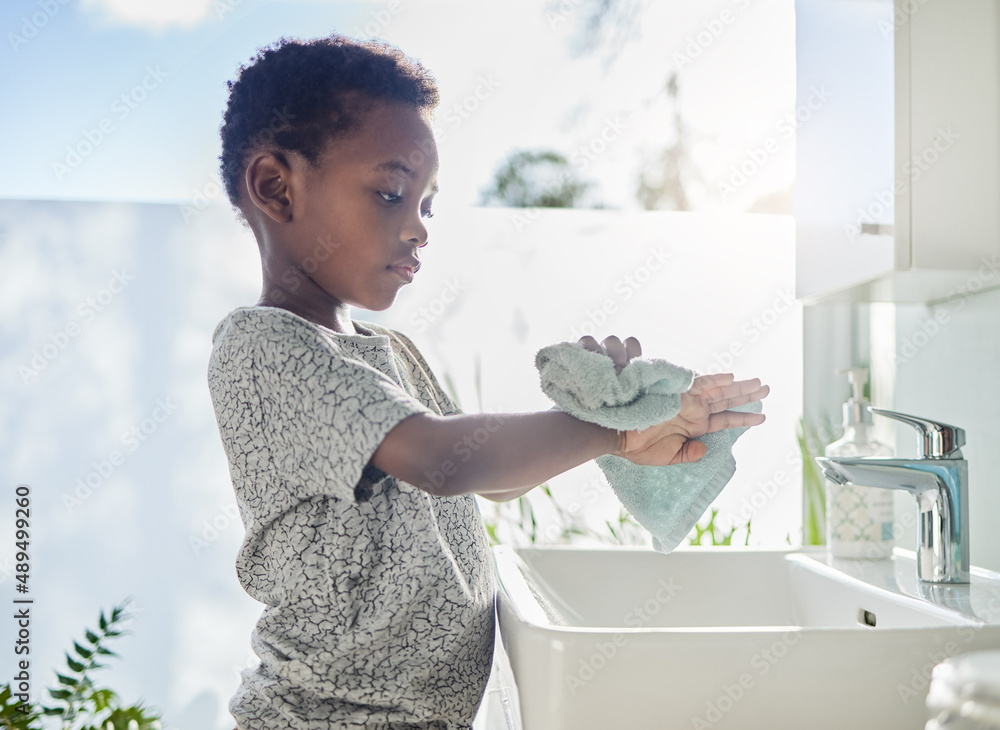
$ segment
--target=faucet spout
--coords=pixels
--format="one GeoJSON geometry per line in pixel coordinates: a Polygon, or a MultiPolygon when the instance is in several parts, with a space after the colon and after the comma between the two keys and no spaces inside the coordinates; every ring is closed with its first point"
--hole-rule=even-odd
{"type": "Polygon", "coordinates": [[[935,583],[969,583],[967,463],[956,449],[949,457],[910,459],[861,457],[816,457],[816,461],[825,476],[836,483],[907,491],[915,497],[919,511],[917,561],[918,580],[935,583]]]}

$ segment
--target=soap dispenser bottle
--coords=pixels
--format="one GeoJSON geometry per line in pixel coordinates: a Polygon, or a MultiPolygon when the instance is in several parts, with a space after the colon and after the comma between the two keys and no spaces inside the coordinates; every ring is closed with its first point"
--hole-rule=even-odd
{"type": "MultiPolygon", "coordinates": [[[[832,557],[858,559],[878,559],[890,557],[894,544],[894,503],[892,490],[849,484],[840,485],[826,479],[826,529],[829,553],[832,557]]],[[[891,449],[875,439],[871,413],[867,410],[868,402],[864,395],[864,386],[868,379],[868,370],[864,368],[836,369],[837,374],[847,374],[854,395],[843,405],[843,437],[827,446],[824,452],[826,456],[892,457],[891,449]]]]}

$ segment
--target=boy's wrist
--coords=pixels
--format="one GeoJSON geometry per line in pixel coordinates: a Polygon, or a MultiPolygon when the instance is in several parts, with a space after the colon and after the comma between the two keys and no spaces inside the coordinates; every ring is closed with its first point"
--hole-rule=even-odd
{"type": "Polygon", "coordinates": [[[614,451],[610,452],[614,455],[620,456],[625,452],[627,439],[626,437],[627,431],[616,430],[616,443],[614,451]]]}

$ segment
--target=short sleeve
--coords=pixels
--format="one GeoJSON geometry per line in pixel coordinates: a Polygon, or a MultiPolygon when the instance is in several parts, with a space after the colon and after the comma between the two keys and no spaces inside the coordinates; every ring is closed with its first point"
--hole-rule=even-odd
{"type": "Polygon", "coordinates": [[[371,457],[390,430],[402,420],[412,415],[431,412],[390,377],[363,360],[348,356],[322,335],[281,328],[281,338],[258,337],[255,341],[253,371],[261,406],[263,437],[277,475],[298,500],[320,495],[330,495],[353,501],[359,496],[355,488],[365,478],[369,482],[385,474],[369,464],[371,457]]]}
{"type": "Polygon", "coordinates": [[[395,338],[401,345],[404,363],[409,369],[411,380],[427,383],[432,390],[433,397],[441,411],[441,415],[458,415],[463,414],[462,410],[442,387],[430,366],[420,351],[410,338],[397,330],[387,329],[391,336],[395,338]]]}

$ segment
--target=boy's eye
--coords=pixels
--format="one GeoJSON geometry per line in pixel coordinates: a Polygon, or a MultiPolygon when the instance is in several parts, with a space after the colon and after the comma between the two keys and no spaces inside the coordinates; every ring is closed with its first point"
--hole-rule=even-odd
{"type": "Polygon", "coordinates": [[[421,212],[422,217],[427,218],[432,218],[434,214],[433,213],[430,209],[426,209],[421,212]]]}
{"type": "Polygon", "coordinates": [[[402,201],[402,195],[400,195],[379,191],[378,193],[387,203],[394,204],[398,203],[402,201]]]}

